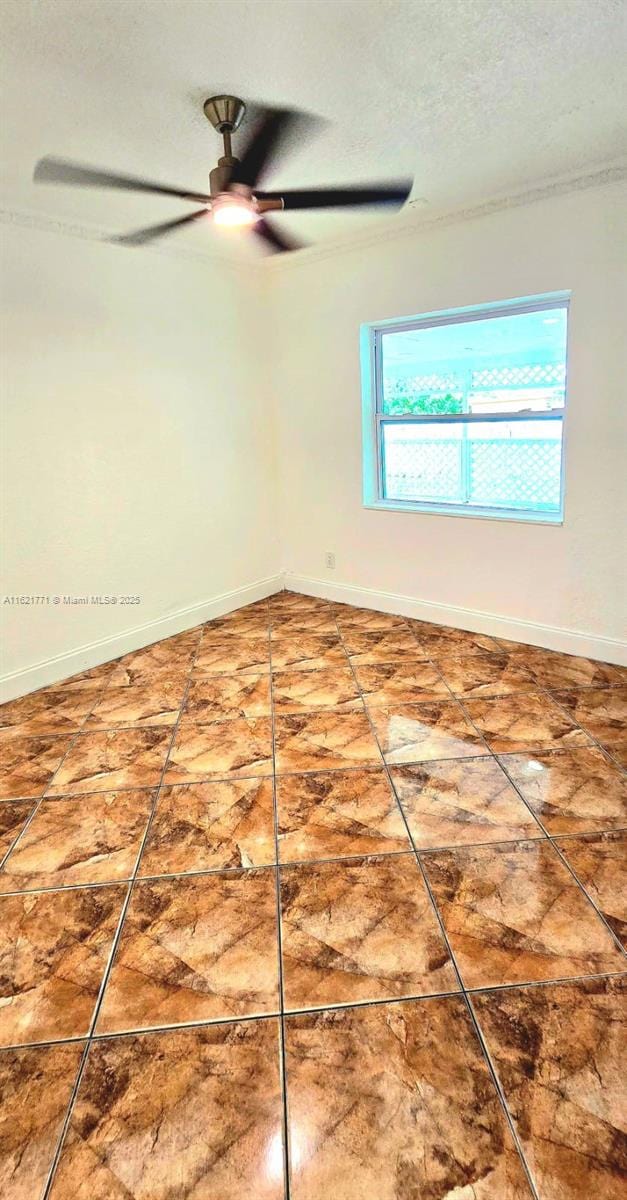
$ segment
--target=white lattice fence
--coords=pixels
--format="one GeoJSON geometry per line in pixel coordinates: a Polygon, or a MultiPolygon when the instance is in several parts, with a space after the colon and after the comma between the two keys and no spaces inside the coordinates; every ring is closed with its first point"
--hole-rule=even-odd
{"type": "Polygon", "coordinates": [[[497,504],[510,507],[555,510],[559,509],[560,497],[561,442],[554,439],[474,440],[468,443],[470,458],[470,498],[474,503],[497,504]]]}
{"type": "Polygon", "coordinates": [[[473,371],[472,376],[472,390],[482,390],[561,385],[565,382],[565,369],[564,364],[547,363],[493,368],[486,368],[473,371]]]}
{"type": "Polygon", "coordinates": [[[386,384],[386,394],[389,390],[389,398],[392,399],[394,395],[394,385],[401,390],[408,386],[412,393],[443,395],[448,393],[459,394],[463,387],[463,377],[456,373],[448,373],[433,373],[422,375],[417,375],[405,378],[393,385],[386,384]]]}
{"type": "Polygon", "coordinates": [[[560,497],[561,441],[554,439],[437,439],[399,440],[387,444],[385,455],[385,495],[390,498],[438,501],[551,511],[559,510],[560,497]]]}
{"type": "Polygon", "coordinates": [[[461,464],[461,442],[457,440],[425,440],[418,443],[414,441],[395,441],[386,447],[385,461],[386,465],[386,495],[391,498],[415,498],[438,500],[462,499],[461,488],[462,471],[461,464]]]}

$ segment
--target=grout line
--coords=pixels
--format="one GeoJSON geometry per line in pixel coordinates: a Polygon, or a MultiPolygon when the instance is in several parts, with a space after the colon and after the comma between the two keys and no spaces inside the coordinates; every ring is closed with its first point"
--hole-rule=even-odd
{"type": "Polygon", "coordinates": [[[191,683],[191,671],[200,644],[199,640],[192,662],[178,719],[173,728],[168,750],[165,756],[159,782],[156,786],[151,810],[135,861],[135,866],[120,913],[115,933],[110,948],[89,1027],[85,1049],[72,1095],[70,1099],[41,1200],[48,1199],[71,1119],[73,1108],[84,1071],[106,989],[121,936],[132,894],[134,881],[155,813],[169,758],[175,739],[184,705],[191,683]]]}
{"type": "Polygon", "coordinates": [[[87,1036],[81,1057],[76,1077],[68,1103],[54,1152],[41,1194],[41,1200],[47,1200],[57,1167],[60,1155],[68,1130],[73,1109],[85,1069],[91,1043],[91,1039],[87,1036]]]}
{"type": "Polygon", "coordinates": [[[499,992],[515,990],[522,988],[531,988],[557,986],[567,986],[596,980],[627,979],[627,968],[622,970],[599,972],[591,972],[587,974],[572,976],[557,976],[553,978],[542,980],[525,980],[504,984],[488,984],[466,989],[468,995],[490,994],[499,992]]]}
{"type": "Polygon", "coordinates": [[[123,1027],[96,1033],[90,1037],[90,1042],[102,1042],[114,1040],[123,1037],[141,1036],[159,1033],[200,1028],[211,1028],[217,1025],[240,1024],[254,1022],[261,1020],[279,1020],[281,1015],[278,1007],[262,1011],[253,1011],[243,1014],[234,1014],[184,1021],[151,1025],[127,1025],[123,1027]]]}
{"type": "Polygon", "coordinates": [[[399,850],[370,850],[360,849],[354,853],[338,854],[324,857],[278,860],[242,866],[220,866],[168,872],[130,875],[102,880],[19,888],[0,891],[0,897],[57,893],[75,890],[92,890],[127,885],[131,882],[139,883],[220,875],[241,875],[275,869],[279,867],[289,870],[339,863],[352,863],[371,859],[398,858],[411,854],[432,856],[441,853],[456,853],[479,849],[489,849],[501,846],[512,846],[547,840],[553,842],[567,840],[580,841],[627,833],[627,825],[569,833],[550,834],[542,828],[538,834],[469,842],[444,843],[432,846],[420,846],[399,850]]]}
{"type": "Polygon", "coordinates": [[[273,614],[269,607],[268,647],[270,674],[270,711],[272,750],[272,776],[274,829],[276,866],[275,881],[279,1003],[280,1007],[279,1024],[279,1064],[282,1106],[282,1140],[284,1183],[284,1199],[289,1200],[291,1187],[290,1168],[288,1086],[285,1028],[285,997],[283,967],[281,896],[281,881],[279,857],[279,821],[277,791],[275,722],[274,681],[272,669],[272,632],[273,614]]]}
{"type": "MultiPolygon", "coordinates": [[[[495,753],[494,757],[529,812],[538,825],[577,885],[611,935],[613,941],[623,956],[627,958],[627,953],[622,944],[599,907],[583,885],[567,861],[548,830],[528,803],[522,791],[517,785],[501,759],[495,753]]],[[[557,706],[569,717],[574,725],[581,729],[563,706],[557,706]]],[[[474,725],[470,716],[466,711],[464,704],[460,702],[467,719],[474,725]]],[[[545,689],[538,689],[538,693],[551,697],[545,689]]]]}
{"type": "Polygon", "coordinates": [[[131,896],[144,849],[147,843],[163,785],[170,755],[173,747],[185,704],[191,685],[191,667],[190,674],[184,692],[178,719],[172,728],[172,732],[169,745],[164,760],[159,780],[155,787],[151,810],[136,856],[134,869],[129,882],[128,895],[120,916],[119,926],[112,945],[108,963],[104,973],[90,1028],[90,1036],[93,1035],[112,967],[125,918],[130,902],[131,896]]]}
{"type": "Polygon", "coordinates": [[[15,849],[28,829],[46,797],[45,794],[74,746],[88,717],[106,690],[107,680],[97,692],[99,693],[93,704],[86,712],[81,725],[70,737],[66,750],[43,790],[42,795],[37,798],[33,798],[36,802],[25,824],[16,838],[0,861],[0,871],[2,870],[8,858],[15,849]]]}
{"type": "Polygon", "coordinates": [[[263,1021],[274,1021],[279,1019],[280,1015],[278,1010],[240,1015],[232,1015],[193,1020],[185,1022],[139,1027],[134,1027],[94,1034],[91,1040],[97,1043],[131,1037],[148,1036],[155,1034],[207,1028],[221,1025],[242,1024],[263,1021]]]}
{"type": "MultiPolygon", "coordinates": [[[[618,758],[581,724],[577,722],[574,716],[557,698],[559,692],[571,690],[576,691],[585,689],[559,689],[558,692],[550,692],[546,689],[542,689],[550,698],[555,705],[564,713],[575,726],[589,738],[595,748],[600,749],[613,765],[618,767],[621,772],[625,775],[625,768],[618,758]]],[[[583,749],[587,747],[579,747],[583,749]]]]}
{"type": "Polygon", "coordinates": [[[592,829],[564,832],[557,834],[548,834],[553,841],[570,840],[588,840],[592,838],[599,838],[607,835],[620,834],[627,832],[627,819],[625,824],[592,829]]]}
{"type": "MultiPolygon", "coordinates": [[[[39,797],[25,796],[6,797],[0,804],[6,803],[29,802],[34,805],[41,800],[52,801],[63,799],[84,800],[90,796],[99,796],[112,792],[126,792],[151,790],[160,785],[156,781],[151,784],[143,783],[135,785],[108,787],[98,791],[61,793],[39,797]]],[[[301,771],[287,771],[278,773],[281,779],[299,776],[342,771],[381,771],[381,763],[377,761],[371,761],[355,765],[347,764],[337,768],[324,766],[301,771]]],[[[241,782],[268,778],[272,776],[251,776],[228,774],[205,775],[189,781],[174,784],[166,783],[162,786],[170,788],[181,788],[195,786],[200,783],[241,782]]],[[[421,766],[433,761],[441,762],[456,761],[466,762],[482,760],[496,757],[492,752],[486,751],[472,756],[449,756],[435,760],[417,760],[390,764],[395,767],[413,766],[421,766]]],[[[334,710],[317,710],[329,713],[334,710]]],[[[587,747],[577,747],[582,750],[587,747]]],[[[285,714],[291,716],[299,714],[285,714]]],[[[541,750],[537,753],[546,752],[541,750]]]]}
{"type": "Polygon", "coordinates": [[[510,1112],[504,1089],[501,1084],[497,1069],[493,1061],[482,1029],[476,1016],[471,996],[465,992],[464,999],[469,1016],[479,1042],[503,1109],[516,1147],[520,1156],[523,1168],[535,1200],[542,1200],[539,1189],[525,1154],[514,1119],[510,1112]]]}
{"type": "Polygon", "coordinates": [[[0,1055],[4,1052],[12,1052],[27,1049],[34,1049],[43,1048],[60,1045],[75,1045],[86,1041],[86,1035],[68,1035],[67,1037],[61,1038],[50,1038],[38,1041],[11,1043],[3,1044],[0,1048],[0,1055]]]}
{"type": "Polygon", "coordinates": [[[533,815],[548,841],[569,873],[604,925],[609,932],[615,944],[623,956],[627,958],[627,954],[620,940],[611,927],[604,914],[593,898],[581,882],[555,840],[555,836],[548,831],[538,816],[533,812],[522,791],[516,784],[505,766],[501,763],[501,767],[510,783],[514,788],[529,811],[533,815]]]}
{"type": "MultiPolygon", "coordinates": [[[[535,836],[528,835],[506,838],[495,838],[483,841],[448,843],[425,847],[421,846],[400,850],[370,850],[360,849],[354,853],[338,854],[326,857],[279,860],[275,859],[268,862],[254,863],[249,866],[228,866],[204,867],[157,873],[129,875],[101,880],[72,882],[20,888],[15,887],[5,891],[0,890],[0,897],[9,896],[47,894],[77,890],[92,890],[127,885],[131,882],[140,883],[177,879],[195,878],[205,876],[247,874],[275,869],[279,866],[289,870],[338,863],[352,863],[370,859],[397,858],[416,853],[422,856],[443,853],[516,845],[541,841],[550,836],[542,832],[535,836]]],[[[559,839],[580,840],[586,838],[627,832],[627,825],[584,832],[553,835],[559,839]]]]}
{"type": "MultiPolygon", "coordinates": [[[[222,1016],[214,1018],[167,1024],[130,1028],[108,1032],[96,1033],[88,1040],[86,1035],[22,1043],[14,1043],[0,1047],[0,1054],[27,1049],[40,1049],[61,1045],[75,1045],[87,1040],[97,1043],[119,1039],[231,1024],[278,1020],[281,1015],[278,1010],[269,1012],[222,1016]]],[[[294,1017],[305,1016],[356,1008],[373,1007],[411,1002],[418,1003],[435,999],[454,998],[463,998],[464,989],[450,991],[394,996],[291,1009],[285,1011],[284,1016],[287,1022],[294,1017]]],[[[584,975],[558,977],[546,980],[524,981],[508,984],[491,984],[464,990],[470,997],[513,991],[540,988],[577,986],[598,981],[627,980],[627,971],[603,972],[584,975]]]]}
{"type": "MultiPolygon", "coordinates": [[[[538,1192],[524,1153],[522,1146],[499,1079],[486,1052],[466,991],[463,979],[425,870],[415,846],[409,825],[394,786],[389,766],[381,752],[389,784],[398,806],[411,845],[414,851],[415,859],[445,946],[447,950],[463,999],[480,1042],[489,1071],[507,1123],[535,1200],[540,1200],[538,1192]]],[[[367,714],[373,735],[378,743],[376,731],[368,713],[367,714]]]]}

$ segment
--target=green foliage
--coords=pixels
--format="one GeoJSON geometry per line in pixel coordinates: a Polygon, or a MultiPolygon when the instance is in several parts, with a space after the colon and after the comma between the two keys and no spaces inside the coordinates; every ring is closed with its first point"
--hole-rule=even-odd
{"type": "Polygon", "coordinates": [[[412,380],[397,381],[391,388],[385,390],[385,399],[384,406],[386,414],[395,415],[427,413],[436,414],[459,413],[463,411],[461,397],[448,392],[444,394],[417,392],[412,386],[412,380]]]}

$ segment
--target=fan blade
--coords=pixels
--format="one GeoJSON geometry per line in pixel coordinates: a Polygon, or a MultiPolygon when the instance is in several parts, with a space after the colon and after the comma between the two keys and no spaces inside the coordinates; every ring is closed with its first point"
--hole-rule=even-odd
{"type": "Polygon", "coordinates": [[[401,205],[407,198],[414,183],[410,179],[390,185],[381,185],[351,186],[343,188],[316,188],[304,190],[291,190],[280,192],[255,192],[256,198],[260,201],[282,199],[284,210],[327,208],[332,207],[375,205],[401,205]]]}
{"type": "Polygon", "coordinates": [[[274,252],[281,252],[292,251],[303,247],[304,243],[297,241],[282,233],[278,232],[275,226],[262,219],[254,225],[254,232],[270,246],[274,252]]]}
{"type": "Polygon", "coordinates": [[[125,235],[116,236],[106,240],[113,243],[132,246],[141,245],[170,233],[182,226],[209,214],[206,207],[174,220],[137,230],[125,235]]]}
{"type": "Polygon", "coordinates": [[[319,127],[323,124],[321,120],[298,110],[276,109],[268,109],[264,114],[251,140],[244,151],[241,161],[234,167],[230,184],[242,184],[252,189],[272,165],[276,166],[277,152],[288,135],[293,139],[297,132],[299,145],[319,127]]]}
{"type": "Polygon", "coordinates": [[[170,187],[154,182],[85,166],[61,159],[46,156],[37,163],[33,178],[37,183],[50,183],[107,188],[156,194],[175,197],[181,199],[201,203],[210,201],[210,195],[170,187]]]}

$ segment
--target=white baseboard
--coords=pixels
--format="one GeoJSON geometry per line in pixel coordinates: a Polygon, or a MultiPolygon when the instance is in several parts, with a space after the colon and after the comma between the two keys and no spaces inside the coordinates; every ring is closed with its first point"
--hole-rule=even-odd
{"type": "Polygon", "coordinates": [[[613,663],[627,666],[627,643],[618,639],[546,625],[459,606],[442,603],[438,604],[393,593],[302,576],[286,572],[284,578],[285,588],[331,600],[455,627],[613,663]]]}
{"type": "Polygon", "coordinates": [[[11,700],[50,684],[59,682],[82,671],[102,664],[162,639],[176,634],[281,590],[284,586],[282,574],[277,574],[246,586],[216,596],[209,600],[179,610],[157,619],[77,648],[73,650],[0,677],[0,702],[11,700]]]}
{"type": "Polygon", "coordinates": [[[288,572],[269,577],[108,637],[0,677],[0,703],[6,702],[155,642],[183,631],[286,588],[335,601],[402,615],[421,620],[443,624],[627,666],[627,643],[597,635],[550,626],[448,604],[437,604],[393,593],[302,576],[288,572]]]}

